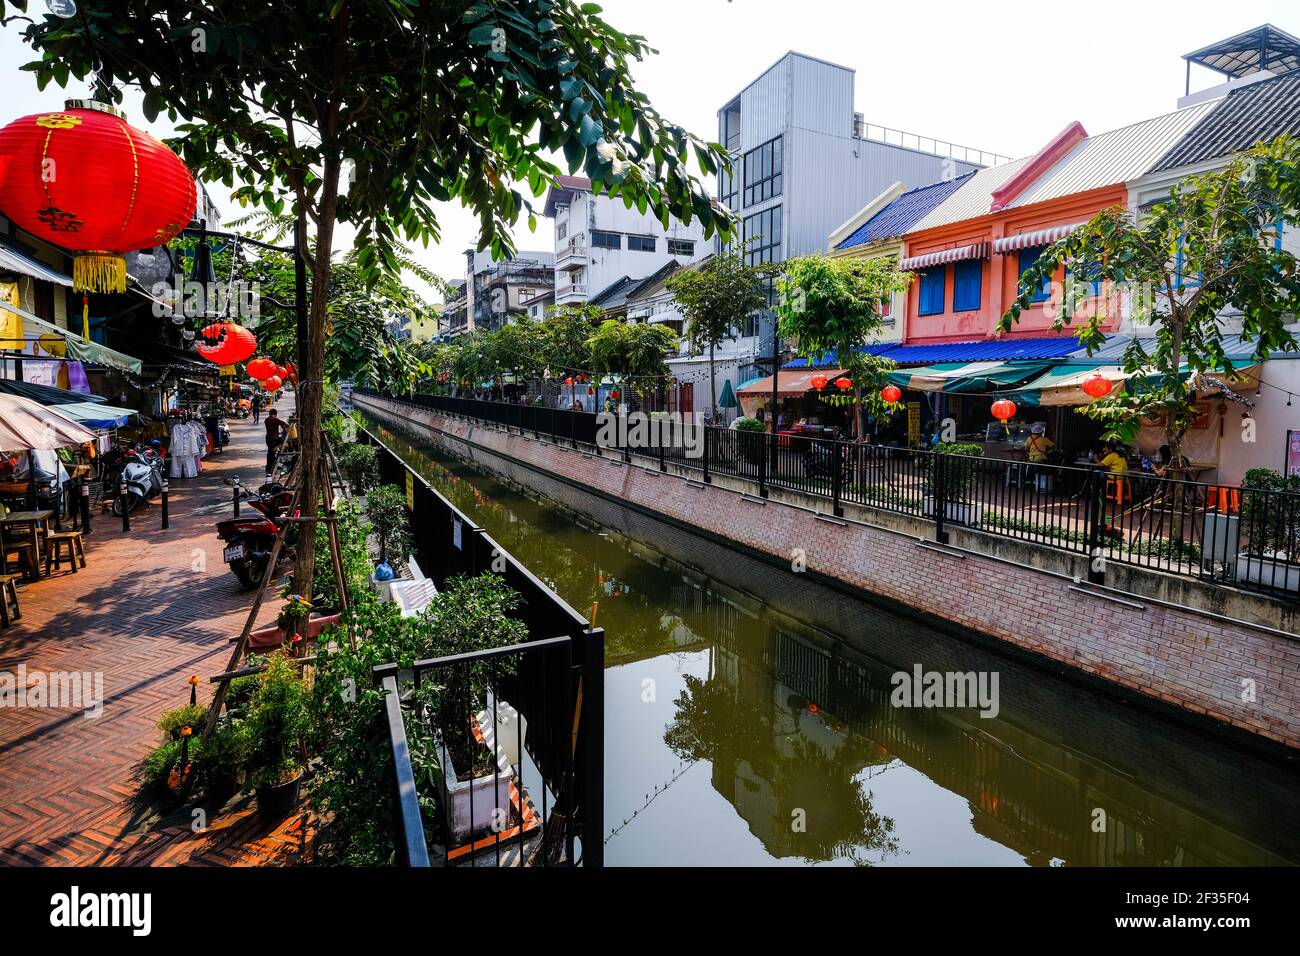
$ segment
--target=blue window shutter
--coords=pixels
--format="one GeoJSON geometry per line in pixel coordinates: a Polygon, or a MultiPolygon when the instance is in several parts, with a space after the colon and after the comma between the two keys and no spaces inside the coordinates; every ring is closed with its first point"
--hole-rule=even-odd
{"type": "Polygon", "coordinates": [[[945,284],[947,269],[945,265],[922,273],[920,279],[918,314],[923,316],[944,313],[945,284]]]}
{"type": "MultiPolygon", "coordinates": [[[[1019,253],[1019,272],[1021,276],[1032,266],[1036,263],[1043,251],[1043,247],[1034,247],[1036,248],[1022,249],[1019,253]]],[[[1046,278],[1034,294],[1030,302],[1037,303],[1044,302],[1050,298],[1051,290],[1050,278],[1046,278]]]]}
{"type": "Polygon", "coordinates": [[[965,260],[954,265],[954,289],[953,308],[955,312],[979,310],[981,304],[982,280],[982,262],[978,260],[965,260]]]}

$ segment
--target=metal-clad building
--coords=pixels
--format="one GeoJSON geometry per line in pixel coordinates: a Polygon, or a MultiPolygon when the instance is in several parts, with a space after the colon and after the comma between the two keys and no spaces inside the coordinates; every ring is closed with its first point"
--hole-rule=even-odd
{"type": "MultiPolygon", "coordinates": [[[[754,241],[747,251],[752,262],[783,261],[792,257],[826,251],[827,236],[881,191],[900,180],[908,188],[958,176],[1001,161],[1003,157],[869,124],[854,109],[854,69],[790,51],[719,109],[719,139],[733,156],[733,173],[719,175],[717,195],[743,221],[742,237],[754,241]]],[[[741,358],[741,377],[748,371],[742,357],[771,353],[771,321],[758,315],[727,350],[741,358]]]]}

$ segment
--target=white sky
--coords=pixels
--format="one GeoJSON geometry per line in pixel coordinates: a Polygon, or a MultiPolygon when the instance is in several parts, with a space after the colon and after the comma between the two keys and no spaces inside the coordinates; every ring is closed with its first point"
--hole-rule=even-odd
{"type": "MultiPolygon", "coordinates": [[[[1266,22],[1300,35],[1300,7],[1291,0],[1149,2],[1145,0],[1092,0],[1084,6],[1008,0],[995,4],[934,0],[896,5],[839,0],[602,0],[605,18],[620,30],[642,34],[660,52],[635,68],[636,80],[664,115],[709,139],[717,138],[716,110],[790,48],[856,69],[856,108],[869,122],[1016,157],[1030,153],[1074,119],[1094,134],[1173,110],[1186,82],[1182,54],[1266,22]]],[[[32,75],[17,68],[32,58],[16,26],[0,31],[0,124],[33,112],[60,107],[64,98],[86,94],[78,84],[37,93],[32,75]]],[[[477,219],[457,203],[441,206],[442,244],[417,254],[444,277],[464,275],[464,249],[477,243],[477,219]]],[[[551,223],[542,218],[534,235],[522,219],[515,234],[519,249],[552,249],[551,223]]],[[[129,90],[127,118],[161,136],[171,133],[165,119],[148,125],[129,90]]],[[[221,185],[209,189],[228,220],[239,214],[221,185]]],[[[1217,75],[1193,66],[1192,90],[1212,85],[1217,75]]],[[[344,230],[335,243],[341,248],[350,245],[352,236],[344,230]]],[[[31,0],[31,9],[43,12],[43,0],[31,0]]]]}

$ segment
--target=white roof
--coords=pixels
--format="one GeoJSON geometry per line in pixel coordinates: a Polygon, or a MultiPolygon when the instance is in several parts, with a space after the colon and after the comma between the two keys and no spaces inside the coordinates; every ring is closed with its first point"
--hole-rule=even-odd
{"type": "MultiPolygon", "coordinates": [[[[1006,208],[1019,208],[1077,193],[1128,182],[1141,176],[1153,165],[1203,117],[1219,103],[1217,98],[1187,108],[1087,138],[1079,143],[1010,202],[1006,208]]],[[[993,193],[1033,158],[1027,157],[978,171],[967,183],[906,232],[912,233],[989,214],[993,193]]]]}

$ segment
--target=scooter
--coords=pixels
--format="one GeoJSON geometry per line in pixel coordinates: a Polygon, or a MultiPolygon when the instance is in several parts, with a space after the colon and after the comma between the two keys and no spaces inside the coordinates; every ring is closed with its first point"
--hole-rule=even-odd
{"type": "Polygon", "coordinates": [[[138,445],[123,450],[123,462],[118,480],[119,492],[112,505],[112,513],[117,516],[133,511],[140,503],[148,501],[161,494],[163,477],[163,456],[155,449],[138,445]],[[125,485],[125,492],[119,490],[125,485]]]}
{"type": "MultiPolygon", "coordinates": [[[[833,478],[834,474],[836,456],[833,447],[821,442],[812,442],[802,453],[805,476],[812,477],[833,478]]],[[[841,478],[847,481],[851,478],[851,467],[847,457],[841,457],[841,478]]]]}
{"type": "MultiPolygon", "coordinates": [[[[245,590],[255,589],[265,583],[270,557],[279,528],[275,520],[283,515],[292,502],[293,494],[277,481],[261,485],[256,492],[241,491],[240,500],[248,503],[257,513],[248,517],[231,518],[216,523],[217,536],[226,543],[222,557],[245,590]]],[[[286,533],[280,558],[293,558],[297,537],[297,525],[292,525],[286,533]]]]}

